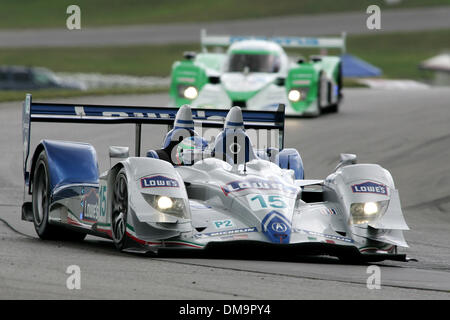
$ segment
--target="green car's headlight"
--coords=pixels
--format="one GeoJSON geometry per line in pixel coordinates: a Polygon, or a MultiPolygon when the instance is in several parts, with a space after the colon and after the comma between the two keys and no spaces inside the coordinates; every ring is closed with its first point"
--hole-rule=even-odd
{"type": "Polygon", "coordinates": [[[185,98],[192,100],[196,98],[198,95],[198,91],[194,86],[190,86],[186,88],[183,93],[185,98]]]}
{"type": "Polygon", "coordinates": [[[198,89],[194,86],[193,85],[179,84],[177,90],[178,88],[178,95],[179,97],[187,99],[192,100],[196,99],[198,96],[198,89]]]}
{"type": "Polygon", "coordinates": [[[299,102],[302,97],[301,91],[300,91],[296,89],[293,89],[289,91],[288,95],[288,99],[292,102],[299,102]]]}
{"type": "Polygon", "coordinates": [[[188,218],[187,208],[185,199],[179,198],[142,193],[143,196],[147,203],[155,209],[163,213],[173,215],[182,218],[188,218]]]}
{"type": "Polygon", "coordinates": [[[293,88],[289,90],[288,95],[288,100],[293,103],[298,102],[307,98],[308,92],[308,88],[293,88]]]}
{"type": "Polygon", "coordinates": [[[356,203],[352,203],[350,207],[351,219],[351,224],[358,224],[369,223],[382,216],[385,212],[389,204],[389,200],[384,201],[372,202],[356,203]]]}

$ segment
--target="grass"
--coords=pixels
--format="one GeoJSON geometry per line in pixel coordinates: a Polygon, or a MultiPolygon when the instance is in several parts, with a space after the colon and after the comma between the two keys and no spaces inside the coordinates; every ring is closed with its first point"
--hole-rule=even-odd
{"type": "Polygon", "coordinates": [[[122,25],[182,22],[203,22],[221,20],[260,18],[271,16],[328,13],[351,11],[365,11],[368,6],[374,4],[379,5],[382,9],[389,8],[419,7],[441,5],[450,5],[450,0],[405,0],[397,4],[388,6],[384,0],[283,0],[274,1],[270,0],[142,0],[77,0],[22,0],[18,1],[6,0],[0,0],[0,29],[41,28],[65,28],[68,15],[65,9],[72,4],[77,4],[81,9],[81,28],[89,26],[122,25]]]}
{"type": "Polygon", "coordinates": [[[445,51],[450,51],[450,29],[445,30],[413,32],[409,33],[394,33],[367,35],[364,36],[360,35],[350,36],[348,43],[348,52],[354,55],[358,56],[383,70],[383,77],[390,78],[403,78],[408,79],[427,80],[433,75],[418,69],[418,65],[422,61],[445,51]]]}
{"type": "Polygon", "coordinates": [[[166,76],[170,73],[170,69],[173,62],[182,58],[183,51],[200,49],[199,43],[190,45],[150,45],[123,47],[108,47],[48,48],[11,49],[7,48],[0,50],[0,63],[6,65],[15,65],[38,66],[46,67],[54,71],[63,72],[74,72],[116,74],[123,74],[141,76],[147,75],[162,76],[166,76]]]}
{"type": "MultiPolygon", "coordinates": [[[[34,100],[56,98],[63,98],[83,96],[108,95],[131,94],[148,94],[164,92],[168,92],[169,87],[159,87],[157,88],[117,88],[99,89],[95,89],[84,91],[77,90],[53,89],[37,90],[32,92],[34,100]]],[[[0,91],[0,102],[15,101],[24,100],[26,93],[30,93],[30,91],[21,91],[9,90],[7,91],[0,91]]]]}

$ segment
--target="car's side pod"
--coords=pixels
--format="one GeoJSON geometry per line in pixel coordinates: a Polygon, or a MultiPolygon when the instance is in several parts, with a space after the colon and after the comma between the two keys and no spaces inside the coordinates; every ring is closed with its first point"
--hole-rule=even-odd
{"type": "Polygon", "coordinates": [[[356,164],[356,156],[343,154],[341,157],[341,162],[336,171],[328,176],[323,183],[325,187],[335,191],[324,194],[324,200],[332,202],[340,202],[347,215],[346,220],[348,221],[353,237],[357,237],[404,247],[408,246],[403,236],[403,230],[410,230],[404,218],[402,210],[398,191],[395,186],[392,176],[389,171],[376,164],[364,163],[366,164],[356,164]]]}
{"type": "MultiPolygon", "coordinates": [[[[45,151],[49,169],[50,183],[50,190],[52,195],[61,187],[79,183],[97,185],[98,183],[98,169],[97,158],[95,150],[90,144],[72,142],[49,140],[43,140],[37,145],[32,158],[29,177],[25,182],[28,189],[23,191],[31,195],[33,191],[33,183],[35,167],[40,154],[45,151]]],[[[34,220],[31,202],[24,202],[22,206],[22,220],[31,222],[34,220]]]]}

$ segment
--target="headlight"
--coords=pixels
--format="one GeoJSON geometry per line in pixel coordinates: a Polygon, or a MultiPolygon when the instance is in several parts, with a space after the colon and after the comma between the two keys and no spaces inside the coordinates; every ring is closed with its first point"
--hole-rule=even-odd
{"type": "Polygon", "coordinates": [[[159,196],[157,203],[158,209],[165,210],[169,209],[173,207],[173,202],[171,198],[165,196],[161,196],[160,198],[159,196]]]}
{"type": "Polygon", "coordinates": [[[198,90],[193,86],[188,86],[183,92],[184,97],[188,99],[192,100],[196,98],[197,98],[198,94],[198,90]]]}
{"type": "Polygon", "coordinates": [[[172,215],[183,218],[188,218],[187,208],[185,199],[180,198],[176,198],[165,196],[155,195],[143,193],[142,194],[147,203],[155,209],[163,213],[172,215]]]}
{"type": "Polygon", "coordinates": [[[384,201],[374,202],[356,203],[352,203],[350,207],[351,219],[351,224],[359,224],[368,223],[382,216],[385,212],[389,204],[389,200],[384,201]]]}
{"type": "Polygon", "coordinates": [[[299,102],[302,97],[301,91],[300,91],[296,89],[293,89],[289,91],[288,95],[288,99],[292,102],[299,102]]]}
{"type": "Polygon", "coordinates": [[[366,203],[365,203],[363,208],[364,214],[369,215],[369,216],[374,214],[378,213],[379,209],[378,203],[374,202],[368,202],[366,203]]]}

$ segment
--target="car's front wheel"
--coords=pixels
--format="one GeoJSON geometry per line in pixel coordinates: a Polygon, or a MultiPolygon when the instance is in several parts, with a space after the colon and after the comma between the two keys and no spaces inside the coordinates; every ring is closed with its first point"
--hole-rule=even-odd
{"type": "Polygon", "coordinates": [[[312,113],[311,114],[312,117],[317,117],[324,113],[327,106],[328,101],[327,96],[328,98],[328,89],[327,80],[322,70],[319,75],[319,77],[317,85],[317,99],[316,97],[317,105],[317,109],[312,113]]]}
{"type": "Polygon", "coordinates": [[[337,95],[337,101],[333,104],[330,107],[330,112],[335,113],[337,113],[339,110],[339,104],[340,104],[343,97],[342,91],[343,85],[342,69],[342,65],[340,63],[338,69],[337,82],[337,86],[338,90],[337,95]]]}
{"type": "Polygon", "coordinates": [[[116,176],[114,184],[112,202],[111,222],[112,226],[112,237],[115,245],[119,250],[123,250],[125,246],[126,236],[126,231],[128,208],[128,189],[126,172],[123,167],[116,176]]]}

